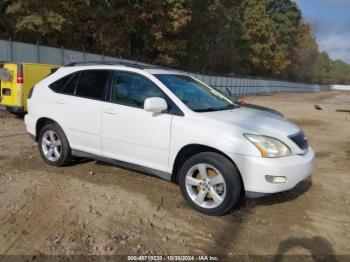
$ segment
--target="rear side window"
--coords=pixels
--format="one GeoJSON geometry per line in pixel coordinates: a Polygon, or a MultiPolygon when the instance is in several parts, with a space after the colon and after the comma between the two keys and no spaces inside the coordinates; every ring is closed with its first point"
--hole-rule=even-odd
{"type": "Polygon", "coordinates": [[[80,73],[77,85],[76,86],[76,90],[75,94],[82,97],[96,99],[101,100],[105,99],[106,89],[107,86],[109,81],[110,71],[106,70],[87,70],[80,72],[80,73]]]}

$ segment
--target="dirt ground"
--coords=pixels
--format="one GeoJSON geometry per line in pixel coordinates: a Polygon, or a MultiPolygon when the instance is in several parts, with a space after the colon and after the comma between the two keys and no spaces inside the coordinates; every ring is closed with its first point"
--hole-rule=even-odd
{"type": "Polygon", "coordinates": [[[177,185],[152,177],[95,161],[81,161],[64,168],[55,168],[44,164],[35,145],[25,131],[23,120],[0,111],[0,254],[28,254],[32,255],[75,254],[154,254],[178,254],[274,255],[306,254],[321,255],[350,255],[350,113],[339,113],[335,109],[350,109],[350,91],[329,91],[320,93],[278,94],[269,96],[247,97],[248,102],[275,108],[283,113],[285,117],[298,123],[305,131],[317,155],[317,164],[312,176],[312,181],[299,184],[294,190],[262,198],[242,201],[240,208],[223,217],[210,217],[197,213],[186,204],[177,185]],[[324,110],[315,110],[314,104],[321,106],[324,110]]]}

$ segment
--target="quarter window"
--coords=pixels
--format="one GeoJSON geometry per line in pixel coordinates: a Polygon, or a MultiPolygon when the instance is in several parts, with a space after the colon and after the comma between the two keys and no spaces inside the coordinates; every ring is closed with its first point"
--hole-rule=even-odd
{"type": "Polygon", "coordinates": [[[61,93],[70,95],[74,95],[75,94],[75,90],[79,74],[80,73],[74,73],[76,74],[72,75],[68,82],[66,83],[61,92],[61,93]]]}
{"type": "Polygon", "coordinates": [[[101,100],[105,99],[105,91],[108,84],[109,76],[110,75],[110,71],[106,70],[85,70],[87,71],[82,71],[79,76],[78,82],[76,86],[76,89],[75,94],[82,97],[96,99],[101,100]]]}
{"type": "Polygon", "coordinates": [[[117,79],[112,86],[111,95],[111,102],[131,106],[141,108],[143,108],[145,99],[151,97],[160,97],[165,98],[165,96],[159,89],[155,84],[148,80],[143,77],[134,74],[124,73],[118,73],[117,79]]]}
{"type": "Polygon", "coordinates": [[[49,85],[50,89],[54,91],[55,92],[61,92],[63,88],[68,81],[70,79],[71,75],[66,75],[68,76],[63,77],[49,85]]]}

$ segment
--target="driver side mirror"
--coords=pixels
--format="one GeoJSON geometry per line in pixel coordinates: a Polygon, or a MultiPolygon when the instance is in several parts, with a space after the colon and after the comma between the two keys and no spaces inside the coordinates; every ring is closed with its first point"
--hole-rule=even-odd
{"type": "Polygon", "coordinates": [[[150,112],[156,113],[160,113],[165,111],[169,108],[168,107],[166,100],[162,98],[158,97],[150,97],[146,99],[145,98],[144,106],[144,110],[150,112]]]}

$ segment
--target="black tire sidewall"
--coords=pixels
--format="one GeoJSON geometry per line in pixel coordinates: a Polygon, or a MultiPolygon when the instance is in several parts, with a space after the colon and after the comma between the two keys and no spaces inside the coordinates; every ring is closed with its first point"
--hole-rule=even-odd
{"type": "Polygon", "coordinates": [[[71,151],[69,143],[63,131],[58,125],[54,123],[50,123],[41,128],[39,134],[38,143],[39,151],[44,161],[50,165],[57,166],[61,166],[65,165],[69,163],[71,159],[71,151]],[[46,158],[42,149],[42,141],[44,133],[50,130],[51,130],[55,132],[59,137],[61,142],[61,154],[58,160],[56,161],[50,161],[50,160],[46,158]]]}
{"type": "Polygon", "coordinates": [[[220,154],[213,152],[204,152],[193,156],[186,161],[181,167],[179,176],[179,180],[181,191],[186,201],[196,210],[202,213],[207,215],[218,216],[223,215],[230,211],[234,206],[238,204],[241,196],[242,184],[240,176],[238,171],[234,164],[228,159],[224,156],[220,154]],[[224,201],[216,208],[203,208],[194,203],[190,197],[187,192],[185,183],[186,175],[189,169],[193,166],[200,163],[203,163],[211,165],[220,171],[220,172],[224,178],[226,185],[226,193],[224,201]]]}

